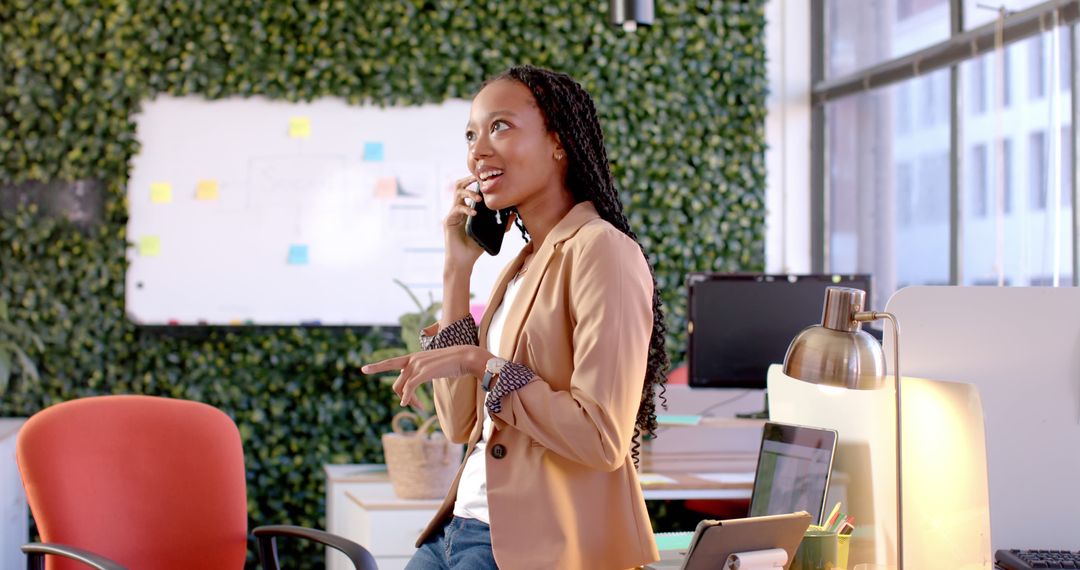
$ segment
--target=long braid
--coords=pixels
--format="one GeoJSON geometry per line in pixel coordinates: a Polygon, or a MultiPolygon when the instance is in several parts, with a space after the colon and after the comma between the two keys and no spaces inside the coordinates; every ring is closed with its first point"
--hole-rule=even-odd
{"type": "MultiPolygon", "coordinates": [[[[547,129],[557,134],[566,153],[568,164],[566,184],[576,202],[591,201],[603,219],[636,241],[648,262],[648,256],[630,227],[614,184],[608,161],[602,132],[593,101],[585,89],[568,75],[530,66],[516,66],[487,82],[508,79],[518,81],[530,89],[546,122],[547,129]]],[[[654,319],[645,380],[635,426],[636,436],[654,437],[657,426],[655,402],[658,387],[660,397],[666,408],[666,374],[670,364],[665,346],[666,329],[661,298],[652,267],[648,263],[653,281],[653,315],[654,319]]],[[[636,466],[639,459],[639,437],[635,437],[633,457],[636,466]]],[[[524,226],[519,224],[523,236],[527,235],[524,226]]]]}

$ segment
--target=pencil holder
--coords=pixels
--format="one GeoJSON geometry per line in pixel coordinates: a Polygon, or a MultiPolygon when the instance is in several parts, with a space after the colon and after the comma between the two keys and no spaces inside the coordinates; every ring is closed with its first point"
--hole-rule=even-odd
{"type": "Polygon", "coordinates": [[[837,538],[837,550],[838,554],[837,561],[838,568],[842,570],[846,570],[848,566],[849,551],[851,535],[849,534],[840,534],[837,538]]]}
{"type": "Polygon", "coordinates": [[[838,534],[829,532],[820,527],[811,525],[807,530],[793,558],[789,570],[838,570],[844,568],[840,563],[838,534]]]}

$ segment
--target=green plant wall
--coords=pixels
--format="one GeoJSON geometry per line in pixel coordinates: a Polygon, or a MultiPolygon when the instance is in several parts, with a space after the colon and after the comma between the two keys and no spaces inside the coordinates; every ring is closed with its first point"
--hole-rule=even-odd
{"type": "MultiPolygon", "coordinates": [[[[123,310],[126,237],[125,182],[132,156],[138,152],[133,117],[141,102],[163,93],[214,98],[259,95],[294,101],[340,96],[355,104],[410,105],[470,96],[485,78],[513,64],[530,63],[565,71],[581,81],[597,100],[615,176],[633,225],[650,254],[667,307],[673,361],[682,360],[685,340],[685,273],[706,270],[762,270],[764,253],[764,123],[765,105],[764,0],[656,0],[656,25],[630,34],[607,24],[607,0],[286,1],[174,0],[6,0],[0,3],[0,187],[30,181],[98,179],[107,187],[104,223],[88,231],[38,214],[32,209],[0,212],[0,294],[12,307],[13,319],[31,324],[48,342],[39,360],[42,383],[4,396],[0,415],[27,415],[49,404],[95,393],[143,393],[203,400],[228,412],[240,425],[247,455],[250,512],[254,523],[285,522],[321,527],[324,522],[322,463],[381,461],[379,434],[387,428],[393,405],[389,388],[357,371],[371,351],[394,341],[384,333],[300,328],[186,330],[171,335],[127,323],[123,310]]],[[[295,556],[302,568],[321,564],[322,550],[301,548],[295,556]]]]}

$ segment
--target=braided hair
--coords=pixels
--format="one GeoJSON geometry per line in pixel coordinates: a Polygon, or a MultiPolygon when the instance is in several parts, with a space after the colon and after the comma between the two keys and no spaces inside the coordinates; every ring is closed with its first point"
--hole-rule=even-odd
{"type": "MultiPolygon", "coordinates": [[[[501,80],[514,80],[529,88],[545,120],[547,129],[557,134],[566,154],[568,164],[566,184],[575,202],[591,201],[602,218],[640,244],[625,215],[609,166],[603,135],[592,98],[583,87],[568,75],[527,65],[513,67],[487,81],[485,85],[501,80]]],[[[652,268],[648,263],[653,281],[653,325],[644,384],[636,420],[633,453],[634,463],[638,464],[640,436],[654,437],[657,424],[655,409],[656,388],[666,408],[665,386],[667,370],[670,364],[665,347],[666,328],[660,295],[652,268]]],[[[528,241],[528,233],[520,216],[515,216],[523,237],[528,241]]],[[[642,253],[648,262],[648,256],[642,247],[642,253]]]]}

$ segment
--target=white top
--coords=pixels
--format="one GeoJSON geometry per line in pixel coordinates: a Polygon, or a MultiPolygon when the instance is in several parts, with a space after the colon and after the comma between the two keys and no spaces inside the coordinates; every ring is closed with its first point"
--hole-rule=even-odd
{"type": "MultiPolygon", "coordinates": [[[[482,406],[484,417],[481,437],[466,462],[458,487],[458,491],[453,513],[457,517],[476,519],[490,525],[490,519],[486,491],[486,467],[485,458],[486,444],[493,431],[493,423],[486,406],[482,406]]],[[[519,288],[519,280],[516,276],[507,286],[502,301],[494,313],[488,329],[487,344],[495,355],[509,359],[511,355],[498,355],[500,341],[506,320],[507,313],[519,288]]]]}

